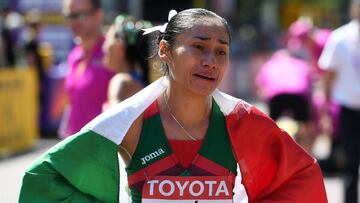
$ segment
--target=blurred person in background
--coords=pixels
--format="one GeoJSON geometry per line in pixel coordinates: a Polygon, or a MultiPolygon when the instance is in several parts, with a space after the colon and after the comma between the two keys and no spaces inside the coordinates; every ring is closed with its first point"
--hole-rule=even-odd
{"type": "MultiPolygon", "coordinates": [[[[324,121],[322,117],[322,107],[325,101],[324,95],[322,89],[322,78],[324,75],[324,71],[318,66],[318,61],[331,32],[331,30],[329,29],[316,26],[310,16],[302,16],[290,25],[288,30],[289,46],[295,56],[304,60],[308,63],[310,70],[311,93],[310,104],[312,112],[313,130],[313,137],[312,141],[321,141],[323,146],[326,146],[329,150],[327,155],[323,154],[314,154],[315,155],[319,155],[319,161],[324,172],[329,173],[335,173],[341,171],[343,167],[343,146],[338,132],[339,114],[339,107],[337,103],[333,101],[328,104],[329,108],[329,120],[324,121]]],[[[313,149],[315,153],[319,153],[318,149],[313,149]]]]}
{"type": "Polygon", "coordinates": [[[329,29],[316,27],[313,23],[311,17],[306,16],[302,16],[297,20],[290,25],[288,31],[288,37],[289,39],[288,46],[294,56],[301,59],[306,61],[309,65],[310,69],[312,88],[312,95],[311,104],[313,108],[314,118],[316,125],[316,129],[318,134],[328,134],[335,138],[337,129],[338,115],[338,109],[336,104],[334,103],[331,104],[331,126],[333,126],[333,130],[327,129],[323,129],[321,125],[320,116],[320,111],[321,107],[324,102],[323,96],[320,92],[319,84],[323,75],[323,71],[318,65],[318,61],[320,57],[321,53],[330,34],[331,30],[329,29]]]}
{"type": "Polygon", "coordinates": [[[269,109],[269,115],[273,120],[278,121],[284,117],[291,118],[299,122],[298,129],[287,129],[292,136],[294,136],[297,142],[301,145],[310,153],[312,152],[312,144],[314,139],[313,126],[313,122],[311,110],[311,82],[310,67],[306,61],[296,56],[296,53],[294,53],[290,43],[291,39],[287,42],[287,47],[274,52],[270,59],[264,63],[257,74],[255,82],[260,96],[267,102],[269,109]]]}
{"type": "Polygon", "coordinates": [[[21,35],[24,45],[25,52],[27,65],[28,65],[37,69],[38,74],[39,78],[43,78],[45,74],[45,70],[44,63],[41,58],[40,53],[40,45],[39,36],[42,28],[41,15],[40,11],[38,10],[29,10],[25,15],[25,26],[24,30],[21,35]]]}
{"type": "Polygon", "coordinates": [[[63,12],[68,21],[70,27],[74,33],[77,45],[73,48],[68,57],[68,62],[69,72],[66,78],[65,85],[69,98],[69,107],[64,113],[63,120],[59,128],[60,137],[64,138],[77,132],[88,122],[101,113],[103,104],[106,100],[109,81],[114,75],[115,71],[108,68],[103,64],[103,51],[102,49],[104,41],[101,30],[103,15],[103,11],[101,7],[101,0],[64,0],[63,5],[63,12]]]}
{"type": "MultiPolygon", "coordinates": [[[[52,48],[49,43],[41,42],[39,38],[43,25],[41,11],[34,9],[29,11],[24,15],[25,22],[25,26],[21,35],[21,43],[25,53],[26,64],[31,68],[35,69],[37,74],[37,78],[39,90],[39,98],[40,116],[39,123],[41,124],[40,129],[43,130],[44,128],[43,124],[46,117],[46,95],[48,86],[47,79],[47,71],[52,64],[52,48]]],[[[42,130],[41,134],[43,135],[46,133],[42,130]]]]}
{"type": "Polygon", "coordinates": [[[2,17],[0,14],[0,68],[4,67],[6,63],[5,52],[5,48],[6,48],[4,44],[5,43],[4,40],[5,40],[2,34],[3,26],[4,26],[2,22],[2,17]]]}
{"type": "Polygon", "coordinates": [[[7,7],[0,11],[0,23],[1,39],[4,58],[5,60],[2,62],[0,62],[0,65],[3,65],[9,68],[14,68],[16,63],[17,58],[16,53],[17,38],[18,32],[21,28],[23,25],[23,16],[20,14],[14,11],[9,7],[7,7]]]}
{"type": "Polygon", "coordinates": [[[322,77],[322,72],[317,64],[320,54],[331,31],[328,29],[316,27],[310,16],[301,16],[289,26],[286,36],[286,48],[280,50],[275,52],[272,57],[260,70],[256,81],[256,85],[260,90],[260,95],[269,103],[270,115],[273,119],[278,120],[278,123],[295,136],[298,142],[311,153],[313,150],[313,145],[318,135],[329,134],[334,135],[337,124],[336,105],[332,105],[332,117],[331,123],[334,127],[332,133],[327,129],[323,129],[320,124],[319,108],[323,101],[322,96],[318,92],[318,80],[322,77]],[[293,118],[301,124],[297,125],[287,119],[279,119],[283,116],[293,118]]]}
{"type": "Polygon", "coordinates": [[[354,203],[358,202],[358,183],[360,155],[360,23],[360,0],[354,0],[351,2],[350,13],[352,20],[348,23],[338,28],[332,32],[327,42],[319,60],[319,65],[325,72],[323,77],[324,83],[325,103],[322,108],[322,114],[323,120],[329,120],[329,110],[331,101],[335,101],[340,105],[339,128],[339,132],[342,137],[345,151],[346,165],[344,177],[345,183],[345,203],[354,203]]]}
{"type": "Polygon", "coordinates": [[[111,106],[120,102],[131,96],[149,84],[149,55],[150,35],[142,35],[143,31],[141,29],[147,28],[151,26],[150,22],[142,20],[136,20],[134,17],[126,15],[120,15],[115,18],[115,22],[110,27],[106,35],[105,43],[103,47],[105,55],[104,58],[105,65],[110,68],[116,70],[117,74],[111,79],[108,92],[108,98],[107,105],[111,106]]]}

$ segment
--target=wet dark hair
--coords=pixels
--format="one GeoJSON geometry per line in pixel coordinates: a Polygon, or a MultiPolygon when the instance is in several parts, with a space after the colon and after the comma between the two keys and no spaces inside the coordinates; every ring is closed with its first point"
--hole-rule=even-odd
{"type": "MultiPolygon", "coordinates": [[[[159,33],[157,40],[157,46],[161,40],[165,40],[168,44],[171,49],[175,42],[177,35],[188,31],[201,22],[206,18],[211,18],[219,20],[223,25],[226,29],[229,36],[229,43],[231,43],[231,35],[230,28],[227,22],[224,18],[213,12],[202,8],[193,8],[191,9],[183,10],[172,17],[168,23],[164,33],[159,33]]],[[[168,72],[168,68],[165,63],[163,67],[166,75],[168,72]]],[[[158,45],[157,47],[156,51],[158,49],[158,45]]]]}
{"type": "Polygon", "coordinates": [[[171,19],[168,23],[164,33],[160,36],[158,42],[163,39],[172,47],[175,41],[175,39],[177,35],[188,31],[192,28],[198,23],[203,21],[203,18],[214,18],[220,20],[226,29],[229,35],[229,39],[231,39],[230,30],[230,29],[226,20],[222,17],[211,11],[201,8],[191,8],[193,9],[188,9],[180,12],[175,15],[171,19]]]}
{"type": "Polygon", "coordinates": [[[126,58],[128,61],[131,68],[133,68],[137,65],[139,65],[141,78],[145,85],[149,84],[150,79],[149,78],[149,66],[150,44],[150,35],[142,35],[143,31],[140,29],[148,28],[153,25],[148,21],[142,20],[137,20],[133,17],[125,14],[124,15],[120,15],[115,18],[115,37],[120,38],[123,42],[125,46],[126,58]]]}

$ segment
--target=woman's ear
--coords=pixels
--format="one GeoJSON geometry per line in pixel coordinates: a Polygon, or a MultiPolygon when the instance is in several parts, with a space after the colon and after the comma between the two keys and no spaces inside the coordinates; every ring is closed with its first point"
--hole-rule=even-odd
{"type": "Polygon", "coordinates": [[[169,48],[168,44],[165,40],[161,40],[159,44],[159,49],[158,54],[161,61],[165,63],[168,63],[169,58],[168,53],[169,55],[169,48]]]}

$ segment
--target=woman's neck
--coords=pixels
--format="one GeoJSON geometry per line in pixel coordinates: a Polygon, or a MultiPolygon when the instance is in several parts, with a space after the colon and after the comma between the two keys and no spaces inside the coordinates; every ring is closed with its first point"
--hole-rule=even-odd
{"type": "Polygon", "coordinates": [[[211,110],[211,96],[204,96],[198,95],[188,91],[180,91],[174,88],[168,87],[170,88],[166,90],[166,94],[169,106],[172,113],[181,124],[185,127],[191,128],[204,122],[207,123],[209,119],[211,110]]]}
{"type": "Polygon", "coordinates": [[[119,62],[118,71],[123,73],[127,73],[130,72],[131,69],[129,64],[126,60],[122,60],[120,61],[119,62]]]}

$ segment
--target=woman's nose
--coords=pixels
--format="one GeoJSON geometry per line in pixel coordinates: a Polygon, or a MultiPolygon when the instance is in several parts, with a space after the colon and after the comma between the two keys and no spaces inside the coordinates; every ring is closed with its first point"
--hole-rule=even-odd
{"type": "Polygon", "coordinates": [[[216,58],[214,53],[210,51],[206,51],[208,52],[205,52],[202,60],[202,65],[207,67],[208,68],[216,68],[216,58]]]}

